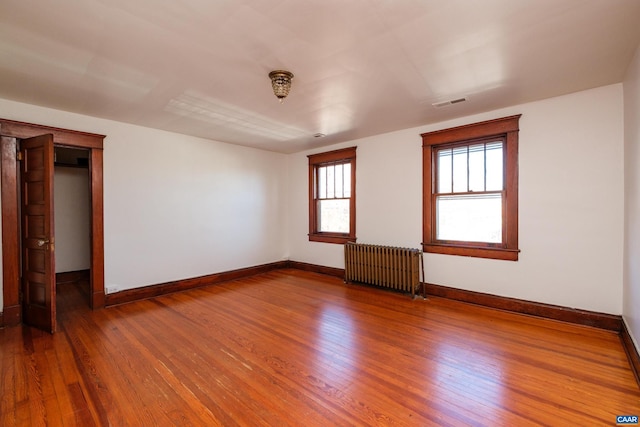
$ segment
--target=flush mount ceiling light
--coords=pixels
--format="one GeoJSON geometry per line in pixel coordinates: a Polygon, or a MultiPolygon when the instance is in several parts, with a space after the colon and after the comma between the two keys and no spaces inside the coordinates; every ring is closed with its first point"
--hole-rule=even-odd
{"type": "Polygon", "coordinates": [[[275,95],[279,100],[281,104],[288,95],[291,87],[291,81],[294,76],[291,72],[283,70],[275,70],[269,73],[269,78],[271,79],[272,87],[275,95]]]}

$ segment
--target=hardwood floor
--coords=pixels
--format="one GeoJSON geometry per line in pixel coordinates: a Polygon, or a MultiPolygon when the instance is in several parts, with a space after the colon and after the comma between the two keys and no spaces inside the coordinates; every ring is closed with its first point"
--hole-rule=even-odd
{"type": "Polygon", "coordinates": [[[160,426],[169,425],[214,426],[332,426],[336,425],[437,426],[615,425],[615,415],[640,413],[640,390],[634,378],[618,336],[612,332],[504,312],[435,297],[425,301],[357,285],[346,285],[338,278],[285,268],[245,279],[90,312],[85,296],[72,283],[59,286],[59,333],[51,335],[26,327],[0,329],[0,424],[9,426],[66,425],[160,426]]]}

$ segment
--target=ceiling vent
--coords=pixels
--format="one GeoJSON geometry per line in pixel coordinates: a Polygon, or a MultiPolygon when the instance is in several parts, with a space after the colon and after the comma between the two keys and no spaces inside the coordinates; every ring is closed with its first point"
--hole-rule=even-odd
{"type": "Polygon", "coordinates": [[[466,97],[461,97],[463,98],[459,98],[451,100],[450,100],[434,103],[431,105],[434,107],[439,108],[450,105],[456,104],[467,101],[469,99],[466,97]]]}

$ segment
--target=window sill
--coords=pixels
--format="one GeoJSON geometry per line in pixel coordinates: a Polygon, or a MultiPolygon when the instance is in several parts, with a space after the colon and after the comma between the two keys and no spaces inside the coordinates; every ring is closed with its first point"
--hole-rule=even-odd
{"type": "Polygon", "coordinates": [[[344,244],[348,242],[355,242],[357,238],[348,236],[332,234],[309,234],[309,241],[316,242],[320,242],[338,244],[344,244]]]}
{"type": "Polygon", "coordinates": [[[427,253],[432,253],[453,255],[473,257],[502,260],[517,261],[520,250],[518,249],[512,249],[485,247],[477,247],[461,245],[432,243],[423,243],[423,251],[427,253]]]}

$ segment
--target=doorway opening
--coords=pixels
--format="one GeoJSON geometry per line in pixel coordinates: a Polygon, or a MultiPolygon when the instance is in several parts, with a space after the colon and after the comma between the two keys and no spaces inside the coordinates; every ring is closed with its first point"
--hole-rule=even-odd
{"type": "MultiPolygon", "coordinates": [[[[60,296],[60,291],[73,287],[78,288],[87,307],[90,307],[90,268],[91,259],[90,255],[91,233],[90,220],[91,216],[89,162],[89,150],[54,145],[54,191],[55,259],[56,297],[60,296]]],[[[60,304],[56,312],[60,312],[60,304]]]]}

